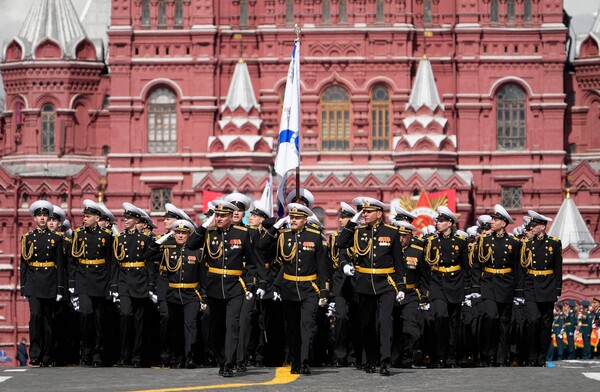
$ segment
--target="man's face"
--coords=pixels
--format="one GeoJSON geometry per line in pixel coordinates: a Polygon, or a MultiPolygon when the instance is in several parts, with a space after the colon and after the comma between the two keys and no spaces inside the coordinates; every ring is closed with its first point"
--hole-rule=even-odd
{"type": "Polygon", "coordinates": [[[144,222],[140,221],[137,221],[139,222],[135,224],[135,227],[138,231],[143,233],[146,228],[147,228],[148,224],[144,222]]]}
{"type": "Polygon", "coordinates": [[[499,218],[494,216],[492,219],[491,226],[491,230],[496,233],[504,231],[505,228],[507,224],[505,221],[499,218]]]}
{"type": "Polygon", "coordinates": [[[128,216],[125,216],[124,219],[124,226],[125,230],[130,230],[134,229],[139,222],[139,219],[137,218],[132,217],[128,216]]]}
{"type": "Polygon", "coordinates": [[[97,215],[91,214],[84,214],[83,219],[83,223],[85,227],[92,228],[96,226],[98,224],[99,218],[97,215]]]}
{"type": "Polygon", "coordinates": [[[226,214],[217,213],[214,220],[217,228],[222,229],[228,228],[231,224],[233,219],[233,217],[232,213],[224,213],[226,214]]]}
{"type": "Polygon", "coordinates": [[[291,229],[295,231],[299,231],[303,229],[306,224],[308,218],[300,216],[290,215],[290,225],[291,229]]]}
{"type": "Polygon", "coordinates": [[[60,229],[61,223],[59,219],[53,218],[49,218],[48,221],[47,225],[48,229],[52,231],[56,231],[60,229]]]}
{"type": "Polygon", "coordinates": [[[530,232],[531,232],[531,236],[533,237],[537,236],[541,234],[545,231],[546,227],[546,226],[542,224],[541,224],[536,223],[532,224],[530,232]]]}
{"type": "Polygon", "coordinates": [[[409,245],[411,240],[412,234],[408,233],[408,234],[401,233],[400,236],[401,241],[403,246],[407,246],[409,245]]]}
{"type": "Polygon", "coordinates": [[[262,224],[265,218],[259,215],[255,214],[250,214],[249,218],[249,222],[251,226],[256,227],[261,227],[262,224]]]}
{"type": "Polygon", "coordinates": [[[447,220],[443,219],[437,219],[435,227],[436,227],[436,231],[440,233],[444,233],[452,227],[452,221],[447,220]]]}
{"type": "Polygon", "coordinates": [[[173,223],[175,222],[176,218],[170,217],[164,217],[164,222],[163,220],[165,230],[168,231],[170,231],[173,223]]]}
{"type": "Polygon", "coordinates": [[[99,220],[98,218],[98,226],[102,227],[103,229],[107,228],[110,223],[111,222],[107,219],[100,218],[99,220]]]}
{"type": "Polygon", "coordinates": [[[342,228],[346,226],[347,224],[351,219],[351,218],[344,215],[340,215],[339,218],[339,227],[342,228]]]}
{"type": "Polygon", "coordinates": [[[42,229],[46,229],[48,226],[49,215],[46,213],[38,213],[34,216],[34,220],[38,228],[42,229]]]}
{"type": "Polygon", "coordinates": [[[600,302],[596,300],[592,300],[591,303],[591,305],[594,309],[598,309],[596,308],[600,307],[600,302]]]}
{"type": "Polygon", "coordinates": [[[175,232],[174,236],[177,244],[181,246],[185,244],[186,243],[190,236],[190,232],[186,230],[187,231],[175,231],[175,232]]]}
{"type": "Polygon", "coordinates": [[[239,225],[242,221],[245,215],[245,211],[240,210],[238,211],[234,211],[232,215],[232,220],[233,224],[239,225]]]}
{"type": "Polygon", "coordinates": [[[362,216],[364,219],[364,223],[367,225],[373,225],[380,221],[382,219],[383,213],[381,210],[364,210],[364,212],[362,216]]]}

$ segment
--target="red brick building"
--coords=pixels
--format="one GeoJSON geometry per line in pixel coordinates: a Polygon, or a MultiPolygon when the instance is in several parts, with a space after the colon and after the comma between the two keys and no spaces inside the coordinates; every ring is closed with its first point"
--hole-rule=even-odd
{"type": "MultiPolygon", "coordinates": [[[[336,229],[338,203],[362,193],[389,202],[428,191],[454,190],[462,228],[500,202],[517,218],[530,209],[555,217],[564,199],[566,186],[596,244],[600,239],[600,137],[598,133],[600,102],[600,22],[583,42],[570,40],[561,0],[367,0],[261,0],[106,0],[89,2],[83,24],[68,0],[37,0],[18,36],[4,47],[0,66],[7,96],[0,141],[0,341],[10,344],[27,331],[27,307],[18,292],[18,237],[32,226],[26,207],[40,197],[62,206],[76,225],[81,223],[81,200],[103,194],[105,204],[119,215],[120,204],[126,200],[158,215],[169,200],[196,218],[207,206],[203,191],[225,193],[235,189],[257,199],[266,181],[276,148],[282,97],[295,33],[294,24],[301,26],[301,183],[315,194],[317,214],[329,229],[336,229]],[[568,59],[567,50],[577,50],[574,62],[568,59]]],[[[565,254],[572,269],[565,294],[574,297],[600,292],[599,248],[579,252],[574,244],[565,254]]]]}

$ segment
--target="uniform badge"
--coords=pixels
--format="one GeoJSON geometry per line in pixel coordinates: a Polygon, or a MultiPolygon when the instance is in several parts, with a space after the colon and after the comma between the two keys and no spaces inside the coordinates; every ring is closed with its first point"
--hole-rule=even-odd
{"type": "Polygon", "coordinates": [[[456,246],[454,247],[457,252],[459,250],[459,246],[458,245],[454,245],[456,246]]]}
{"type": "Polygon", "coordinates": [[[54,245],[55,242],[54,239],[51,239],[50,243],[51,241],[51,245],[54,245]]]}
{"type": "Polygon", "coordinates": [[[140,244],[141,247],[144,247],[145,244],[144,241],[141,241],[140,244]]]}
{"type": "Polygon", "coordinates": [[[315,245],[315,243],[314,242],[306,241],[308,242],[303,242],[303,250],[308,251],[314,251],[315,245]]]}
{"type": "Polygon", "coordinates": [[[105,239],[105,237],[104,239],[103,237],[101,241],[104,246],[106,241],[105,239]]]}
{"type": "Polygon", "coordinates": [[[553,249],[551,246],[548,248],[549,252],[552,252],[553,250],[553,249]]]}
{"type": "Polygon", "coordinates": [[[391,238],[389,237],[383,236],[378,238],[379,244],[379,246],[390,246],[391,244],[391,238]]]}
{"type": "Polygon", "coordinates": [[[512,245],[508,245],[507,249],[508,247],[508,250],[512,250],[512,245]]]}
{"type": "Polygon", "coordinates": [[[188,262],[191,264],[197,263],[196,262],[197,259],[196,256],[188,256],[188,262]]]}

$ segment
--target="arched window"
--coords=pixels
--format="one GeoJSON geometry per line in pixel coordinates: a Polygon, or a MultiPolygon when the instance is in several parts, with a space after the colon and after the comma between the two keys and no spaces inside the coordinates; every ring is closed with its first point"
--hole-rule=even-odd
{"type": "Polygon", "coordinates": [[[340,0],[339,3],[339,23],[347,23],[347,0],[340,0]]]}
{"type": "Polygon", "coordinates": [[[142,25],[145,26],[149,26],[150,24],[150,0],[143,0],[142,5],[142,25]]]}
{"type": "Polygon", "coordinates": [[[323,92],[320,105],[321,111],[322,143],[322,150],[328,151],[343,150],[349,150],[350,144],[350,111],[351,105],[349,95],[347,91],[341,87],[337,86],[332,86],[323,92]]]}
{"type": "Polygon", "coordinates": [[[510,23],[514,23],[515,21],[515,0],[508,0],[507,3],[507,22],[510,23]]]}
{"type": "Polygon", "coordinates": [[[55,111],[53,105],[49,104],[45,104],[42,109],[42,115],[41,150],[42,154],[47,154],[55,152],[55,111]]]}
{"type": "Polygon", "coordinates": [[[322,3],[322,21],[325,25],[326,24],[330,23],[331,13],[331,1],[329,0],[323,0],[322,3]]]}
{"type": "Polygon", "coordinates": [[[384,0],[377,0],[376,5],[376,22],[378,23],[382,23],[385,21],[384,16],[384,0]]]}
{"type": "Polygon", "coordinates": [[[249,19],[248,12],[248,0],[240,0],[240,26],[248,26],[249,19]]]}
{"type": "Polygon", "coordinates": [[[387,86],[383,85],[378,85],[373,88],[371,95],[371,142],[372,150],[388,150],[390,143],[390,95],[387,86]]]}
{"type": "Polygon", "coordinates": [[[175,5],[175,26],[180,28],[183,24],[183,0],[176,0],[175,5]]]}
{"type": "Polygon", "coordinates": [[[166,14],[166,0],[159,0],[158,3],[158,26],[165,26],[167,25],[166,14]]]}
{"type": "Polygon", "coordinates": [[[176,95],[168,88],[161,87],[153,91],[148,100],[148,151],[151,153],[167,153],[176,152],[177,146],[177,124],[176,95]]]}
{"type": "Polygon", "coordinates": [[[286,6],[285,23],[288,24],[292,24],[294,21],[294,0],[286,0],[286,6]]]}
{"type": "Polygon", "coordinates": [[[526,106],[525,101],[526,95],[523,89],[519,86],[515,84],[507,84],[500,89],[496,96],[497,124],[497,146],[498,150],[524,150],[526,142],[526,106]]]}
{"type": "Polygon", "coordinates": [[[490,20],[493,23],[498,23],[499,21],[499,4],[498,0],[491,0],[490,20]]]}
{"type": "Polygon", "coordinates": [[[524,21],[527,22],[531,22],[532,20],[532,1],[530,0],[525,0],[524,3],[524,21]]]}
{"type": "Polygon", "coordinates": [[[423,3],[423,23],[426,24],[431,24],[432,22],[432,13],[431,0],[424,0],[423,3]]]}

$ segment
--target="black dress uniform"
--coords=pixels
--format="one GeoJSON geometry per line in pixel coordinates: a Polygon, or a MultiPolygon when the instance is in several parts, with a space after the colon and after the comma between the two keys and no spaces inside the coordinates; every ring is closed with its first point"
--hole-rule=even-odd
{"type": "Polygon", "coordinates": [[[114,241],[113,254],[115,262],[115,266],[111,280],[111,291],[119,293],[120,305],[119,309],[120,317],[121,354],[119,365],[127,365],[131,363],[136,367],[140,367],[142,360],[142,352],[144,345],[146,310],[149,300],[149,292],[154,290],[155,278],[153,262],[147,260],[144,256],[151,239],[134,228],[123,232],[115,236],[114,241]]]}
{"type": "Polygon", "coordinates": [[[109,287],[112,265],[113,242],[112,231],[97,226],[91,227],[83,227],[75,229],[72,248],[72,257],[69,268],[69,289],[74,289],[74,296],[79,298],[81,317],[81,364],[86,365],[102,366],[104,347],[104,316],[106,309],[106,299],[109,291],[109,287]],[[95,326],[95,337],[93,332],[95,326]]]}
{"type": "MultiPolygon", "coordinates": [[[[404,289],[404,270],[402,246],[398,230],[396,227],[378,222],[373,225],[364,225],[358,226],[350,220],[341,232],[338,242],[340,248],[351,248],[355,258],[356,275],[354,276],[356,290],[359,296],[359,311],[361,319],[361,330],[366,357],[366,363],[365,372],[374,373],[376,361],[381,360],[381,374],[389,375],[393,329],[393,309],[397,292],[404,289]]],[[[376,208],[370,198],[364,198],[362,209],[376,208]]]]}
{"type": "MultiPolygon", "coordinates": [[[[329,294],[327,284],[331,279],[326,250],[320,231],[305,227],[298,231],[290,229],[283,229],[278,233],[274,227],[269,230],[270,235],[277,236],[277,251],[276,262],[282,266],[274,284],[278,289],[283,300],[287,331],[287,336],[292,366],[291,373],[297,373],[310,374],[309,361],[309,352],[316,329],[316,316],[319,298],[327,298],[329,294]]],[[[306,217],[307,208],[296,203],[290,203],[288,207],[290,215],[306,217]]]]}
{"type": "Polygon", "coordinates": [[[509,341],[513,302],[518,277],[521,272],[519,267],[520,253],[520,241],[510,236],[506,232],[500,233],[494,232],[488,235],[482,234],[477,245],[475,258],[473,262],[472,281],[472,288],[474,293],[480,293],[483,301],[484,316],[482,320],[482,327],[480,333],[480,340],[482,344],[480,361],[487,365],[507,365],[509,360],[509,341]]]}
{"type": "Polygon", "coordinates": [[[30,310],[29,332],[30,336],[30,364],[35,365],[51,365],[51,359],[53,339],[53,317],[56,305],[57,294],[63,295],[63,279],[64,267],[63,244],[62,236],[58,233],[45,229],[35,229],[21,236],[21,294],[28,299],[30,310]]]}
{"type": "Polygon", "coordinates": [[[528,320],[526,328],[529,342],[529,366],[543,366],[545,362],[545,356],[550,339],[553,314],[554,303],[561,294],[562,288],[562,245],[559,239],[544,234],[528,239],[523,242],[520,260],[524,276],[522,280],[522,285],[527,312],[528,320]]]}
{"type": "Polygon", "coordinates": [[[465,238],[451,232],[447,235],[428,236],[425,257],[431,268],[430,289],[430,299],[435,320],[436,354],[436,367],[443,367],[447,364],[452,366],[456,366],[457,343],[459,334],[461,306],[463,300],[470,287],[469,265],[468,258],[468,247],[465,238]]]}

